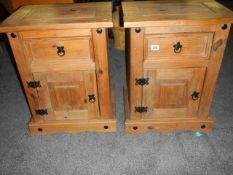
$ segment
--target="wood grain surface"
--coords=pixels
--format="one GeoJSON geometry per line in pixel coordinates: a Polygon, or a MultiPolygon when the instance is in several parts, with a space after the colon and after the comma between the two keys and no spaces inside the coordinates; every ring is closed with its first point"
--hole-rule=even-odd
{"type": "Polygon", "coordinates": [[[33,5],[23,6],[3,22],[0,26],[0,32],[12,32],[30,30],[35,30],[58,29],[84,28],[107,27],[113,27],[112,18],[112,8],[110,2],[98,2],[96,3],[67,4],[65,5],[61,4],[45,5],[33,5]]]}
{"type": "Polygon", "coordinates": [[[192,25],[206,25],[225,22],[225,23],[233,21],[232,18],[233,12],[221,4],[217,2],[213,1],[188,1],[190,0],[184,1],[175,0],[173,1],[168,1],[144,1],[122,2],[122,6],[124,14],[124,27],[128,28],[131,27],[144,27],[159,26],[192,25]]]}

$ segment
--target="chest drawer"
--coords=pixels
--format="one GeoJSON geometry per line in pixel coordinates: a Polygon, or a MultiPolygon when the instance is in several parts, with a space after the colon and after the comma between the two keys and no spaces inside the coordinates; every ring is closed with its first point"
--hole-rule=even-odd
{"type": "Polygon", "coordinates": [[[207,32],[205,33],[189,33],[167,34],[163,34],[147,35],[145,36],[144,45],[144,59],[160,59],[160,58],[164,59],[185,58],[185,59],[194,58],[201,58],[208,59],[210,54],[212,43],[213,37],[213,33],[209,33],[207,32]]]}
{"type": "Polygon", "coordinates": [[[26,31],[20,33],[21,41],[24,49],[25,57],[27,62],[30,66],[32,72],[61,71],[62,70],[81,70],[94,69],[95,65],[94,60],[92,35],[90,29],[68,29],[66,30],[59,30],[37,31],[26,31]]]}
{"type": "Polygon", "coordinates": [[[49,60],[70,59],[90,59],[92,56],[92,49],[91,37],[87,36],[85,37],[66,37],[48,38],[34,39],[24,40],[25,46],[28,53],[33,60],[38,59],[45,60],[49,60]]]}

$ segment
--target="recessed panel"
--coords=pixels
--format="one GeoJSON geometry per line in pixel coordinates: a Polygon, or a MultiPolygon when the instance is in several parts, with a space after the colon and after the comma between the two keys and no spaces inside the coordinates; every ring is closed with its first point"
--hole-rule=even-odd
{"type": "Polygon", "coordinates": [[[184,80],[184,82],[161,82],[158,89],[158,94],[159,94],[155,100],[157,103],[155,104],[155,108],[183,108],[187,106],[187,84],[184,80]]]}
{"type": "Polygon", "coordinates": [[[205,4],[198,3],[194,3],[189,5],[187,2],[187,4],[181,3],[172,3],[174,4],[169,3],[165,4],[165,3],[163,4],[151,4],[147,6],[145,7],[147,8],[141,8],[142,16],[146,17],[147,16],[153,16],[159,18],[159,16],[163,17],[164,15],[169,16],[179,16],[183,17],[185,15],[199,15],[200,13],[204,15],[204,14],[207,15],[215,13],[210,9],[203,5],[205,4]]]}
{"type": "Polygon", "coordinates": [[[52,103],[52,105],[55,111],[58,110],[73,110],[78,109],[83,110],[85,109],[87,105],[86,104],[87,102],[85,96],[85,91],[83,82],[79,83],[80,82],[74,82],[70,83],[48,83],[48,85],[51,97],[52,103]]]}
{"type": "MultiPolygon", "coordinates": [[[[76,19],[83,18],[81,19],[90,18],[94,18],[95,16],[95,9],[86,7],[81,8],[78,6],[56,6],[56,10],[53,6],[47,6],[41,7],[43,6],[38,6],[38,9],[35,8],[31,13],[28,13],[30,20],[36,20],[34,21],[41,19],[49,21],[50,20],[57,20],[67,19],[72,18],[70,19],[78,18],[76,19]],[[41,13],[42,10],[45,13],[41,13]],[[56,15],[54,14],[55,12],[56,14],[56,15]]],[[[25,17],[25,21],[27,18],[28,17],[25,17]]]]}

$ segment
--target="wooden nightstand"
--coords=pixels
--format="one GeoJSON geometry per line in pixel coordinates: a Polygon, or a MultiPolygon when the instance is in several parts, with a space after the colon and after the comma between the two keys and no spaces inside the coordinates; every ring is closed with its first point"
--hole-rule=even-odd
{"type": "Polygon", "coordinates": [[[230,28],[233,21],[233,13],[222,5],[216,2],[189,1],[183,2],[155,2],[144,2],[123,2],[124,26],[127,30],[128,40],[127,76],[128,86],[125,91],[125,102],[126,120],[125,124],[126,132],[131,133],[140,133],[148,131],[173,131],[180,130],[203,131],[211,131],[213,122],[209,112],[220,67],[230,28]]]}
{"type": "Polygon", "coordinates": [[[17,65],[31,111],[32,117],[29,126],[31,134],[44,134],[56,132],[74,132],[89,131],[112,132],[116,130],[115,110],[114,99],[110,89],[108,63],[107,36],[107,28],[112,27],[112,11],[111,3],[106,2],[102,3],[70,4],[62,5],[32,5],[22,7],[2,23],[0,27],[0,31],[7,33],[17,65]]]}

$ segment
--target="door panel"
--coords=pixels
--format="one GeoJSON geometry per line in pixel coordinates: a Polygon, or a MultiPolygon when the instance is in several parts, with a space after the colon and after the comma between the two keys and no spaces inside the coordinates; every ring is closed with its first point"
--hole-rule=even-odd
{"type": "Polygon", "coordinates": [[[39,103],[39,109],[47,109],[48,113],[44,120],[56,120],[79,119],[86,119],[99,118],[99,109],[97,92],[95,72],[93,71],[75,71],[73,72],[66,72],[58,73],[60,72],[46,73],[34,73],[34,79],[41,82],[41,88],[38,89],[39,103]],[[95,99],[90,102],[89,98],[89,94],[95,99]]]}
{"type": "Polygon", "coordinates": [[[180,118],[195,117],[198,109],[204,78],[205,72],[205,68],[184,68],[180,69],[166,69],[144,70],[144,77],[149,77],[149,85],[143,87],[143,98],[142,105],[148,107],[148,111],[142,115],[142,118],[180,118]],[[191,95],[195,92],[199,93],[197,98],[191,95]]]}

